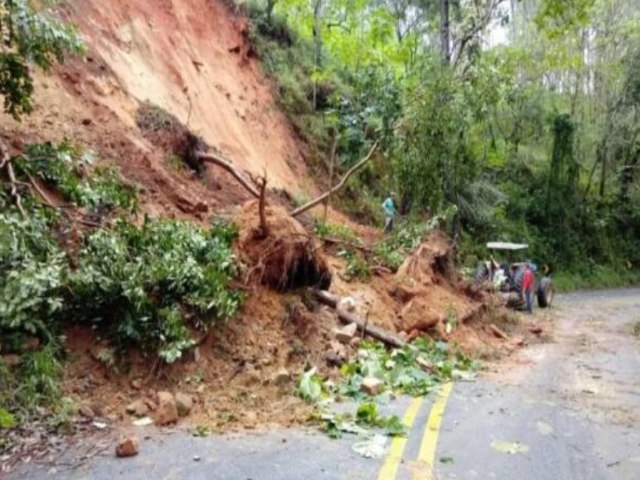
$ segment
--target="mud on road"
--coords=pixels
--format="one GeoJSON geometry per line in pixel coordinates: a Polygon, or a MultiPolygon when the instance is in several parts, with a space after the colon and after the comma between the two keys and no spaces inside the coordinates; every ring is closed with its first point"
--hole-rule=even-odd
{"type": "Polygon", "coordinates": [[[139,456],[124,460],[114,458],[112,450],[78,463],[72,451],[55,465],[25,466],[10,478],[214,478],[235,480],[258,479],[392,479],[604,480],[638,480],[640,476],[640,339],[634,332],[634,325],[640,321],[640,289],[572,294],[558,297],[553,312],[555,331],[552,341],[523,349],[507,360],[493,366],[475,382],[458,382],[447,392],[417,400],[402,397],[383,408],[411,420],[410,431],[405,440],[389,442],[386,455],[376,459],[366,459],[354,452],[352,447],[357,438],[348,435],[338,440],[332,440],[318,432],[297,428],[202,438],[195,438],[181,432],[143,439],[139,456]]]}

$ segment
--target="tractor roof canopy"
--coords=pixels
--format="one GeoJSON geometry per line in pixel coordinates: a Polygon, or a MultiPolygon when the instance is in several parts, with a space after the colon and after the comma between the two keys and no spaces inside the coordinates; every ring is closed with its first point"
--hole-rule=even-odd
{"type": "Polygon", "coordinates": [[[527,244],[520,244],[505,242],[489,242],[485,245],[490,249],[497,250],[508,250],[512,251],[528,249],[529,245],[527,244]]]}

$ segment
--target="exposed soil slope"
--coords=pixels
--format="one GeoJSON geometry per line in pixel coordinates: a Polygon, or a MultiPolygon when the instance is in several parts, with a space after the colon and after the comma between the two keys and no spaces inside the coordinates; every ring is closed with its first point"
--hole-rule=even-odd
{"type": "Polygon", "coordinates": [[[143,202],[150,212],[206,213],[209,208],[241,201],[249,198],[225,173],[209,167],[202,182],[196,181],[187,174],[178,174],[167,167],[167,152],[145,139],[136,124],[136,112],[145,101],[157,105],[184,123],[216,151],[231,159],[241,168],[258,175],[268,171],[269,187],[285,189],[294,197],[308,195],[315,190],[306,173],[302,149],[284,115],[279,111],[273,96],[273,86],[261,71],[256,60],[247,56],[248,49],[246,20],[236,16],[221,0],[145,0],[127,1],[72,0],[65,2],[63,15],[78,27],[88,47],[86,59],[70,59],[51,76],[36,79],[36,111],[20,126],[4,115],[0,124],[16,138],[31,140],[60,140],[66,138],[98,151],[101,157],[118,163],[126,177],[142,186],[146,195],[143,202]]]}

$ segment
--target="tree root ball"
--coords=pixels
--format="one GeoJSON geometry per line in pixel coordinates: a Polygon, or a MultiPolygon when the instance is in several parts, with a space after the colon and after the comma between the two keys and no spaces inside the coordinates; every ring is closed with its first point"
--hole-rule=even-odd
{"type": "Polygon", "coordinates": [[[283,208],[278,206],[266,206],[265,213],[269,234],[264,236],[259,226],[259,202],[256,200],[247,202],[233,219],[240,231],[238,246],[238,254],[247,266],[247,283],[259,283],[270,286],[278,290],[289,290],[305,287],[329,288],[332,277],[327,261],[314,237],[305,231],[302,225],[283,208]]]}

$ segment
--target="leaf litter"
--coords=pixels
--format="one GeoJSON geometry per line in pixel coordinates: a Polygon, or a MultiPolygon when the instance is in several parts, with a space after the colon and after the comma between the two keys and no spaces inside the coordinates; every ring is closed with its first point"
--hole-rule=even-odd
{"type": "Polygon", "coordinates": [[[342,380],[335,382],[323,379],[313,367],[300,376],[297,394],[303,399],[317,407],[309,420],[319,424],[322,431],[332,438],[340,438],[345,434],[356,434],[360,438],[353,446],[353,450],[367,458],[379,458],[384,452],[382,438],[407,435],[407,428],[397,415],[382,415],[378,407],[387,404],[399,394],[417,397],[427,395],[441,383],[456,379],[472,380],[480,365],[446,343],[422,338],[403,348],[388,350],[379,342],[363,342],[353,360],[343,364],[340,370],[342,380]],[[363,380],[373,377],[383,382],[384,388],[380,394],[372,396],[362,390],[363,380]],[[344,399],[350,399],[358,403],[355,413],[340,413],[332,410],[331,404],[344,399]]]}

